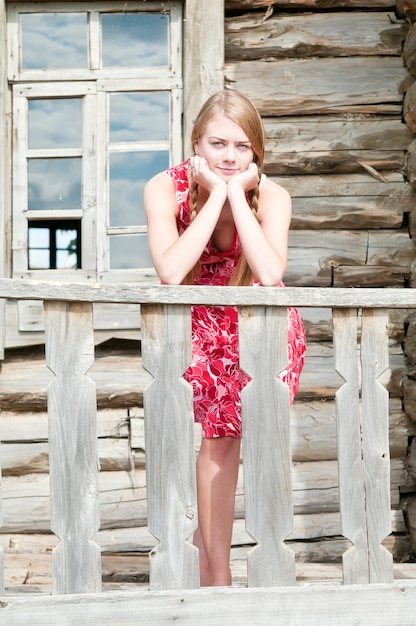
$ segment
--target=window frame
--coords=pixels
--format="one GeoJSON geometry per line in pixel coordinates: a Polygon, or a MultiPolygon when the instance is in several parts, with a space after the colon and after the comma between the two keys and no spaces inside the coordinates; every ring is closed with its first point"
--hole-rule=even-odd
{"type": "Polygon", "coordinates": [[[73,230],[77,232],[76,249],[76,257],[77,267],[80,268],[81,260],[81,245],[82,241],[81,224],[81,220],[76,220],[72,219],[66,220],[39,220],[28,222],[28,229],[30,233],[31,226],[36,224],[40,228],[48,231],[50,244],[48,248],[28,245],[28,254],[30,259],[30,250],[48,250],[49,254],[49,269],[56,269],[57,261],[58,252],[63,248],[58,248],[56,235],[57,231],[62,229],[73,230]]]}
{"type": "Polygon", "coordinates": [[[116,13],[127,6],[119,1],[105,1],[99,2],[92,0],[88,2],[12,2],[7,5],[8,23],[7,28],[9,44],[8,67],[8,79],[12,82],[28,81],[57,80],[61,80],[64,73],[67,80],[107,79],[111,78],[126,79],[132,78],[141,79],[152,79],[156,72],[159,79],[169,82],[173,77],[181,81],[182,75],[182,3],[177,0],[171,0],[166,8],[166,2],[143,1],[131,0],[128,4],[128,12],[157,13],[169,12],[171,16],[169,34],[169,52],[170,65],[165,67],[142,67],[100,68],[100,31],[99,14],[105,12],[116,13]],[[89,16],[87,27],[88,31],[90,69],[38,70],[40,69],[20,70],[20,26],[19,13],[79,13],[85,11],[89,16]]]}
{"type": "MultiPolygon", "coordinates": [[[[112,281],[155,279],[153,267],[116,270],[109,268],[109,237],[113,234],[139,234],[147,232],[146,225],[119,227],[110,227],[108,213],[109,185],[108,164],[111,151],[145,150],[160,150],[162,142],[136,142],[122,146],[112,146],[108,141],[109,109],[108,103],[110,93],[164,91],[170,92],[170,113],[171,135],[164,147],[169,150],[169,163],[179,162],[183,157],[182,132],[183,105],[182,58],[182,7],[180,2],[170,3],[169,55],[170,63],[168,67],[136,68],[95,68],[88,70],[19,70],[19,12],[74,12],[91,11],[92,16],[88,21],[88,29],[94,40],[90,47],[90,58],[93,65],[98,65],[99,43],[99,15],[105,11],[121,11],[121,2],[91,2],[75,3],[44,3],[16,2],[8,5],[8,31],[10,43],[8,58],[8,71],[13,93],[13,127],[18,131],[13,133],[13,184],[12,195],[13,226],[12,233],[13,277],[49,279],[52,273],[60,272],[60,279],[72,280],[84,277],[89,280],[112,281]],[[28,211],[28,199],[27,161],[29,157],[55,156],[78,156],[82,157],[82,197],[80,210],[28,211]],[[28,100],[38,98],[83,97],[83,149],[32,150],[28,149],[28,100]],[[82,219],[82,270],[28,270],[28,221],[82,219]]],[[[145,13],[166,11],[165,2],[129,2],[128,11],[139,11],[145,13]]]]}

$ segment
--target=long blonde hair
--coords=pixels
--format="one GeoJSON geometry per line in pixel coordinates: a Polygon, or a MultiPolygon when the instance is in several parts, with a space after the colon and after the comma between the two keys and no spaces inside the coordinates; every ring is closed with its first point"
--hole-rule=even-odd
{"type": "MultiPolygon", "coordinates": [[[[264,160],[265,138],[265,133],[261,118],[253,103],[243,94],[235,90],[225,90],[218,92],[211,96],[202,107],[195,121],[191,137],[192,147],[205,133],[208,123],[218,115],[224,114],[241,127],[251,143],[253,154],[253,161],[257,164],[259,177],[261,179],[264,160]]],[[[242,254],[229,284],[239,286],[253,284],[253,275],[244,254],[242,254]]],[[[195,218],[198,195],[198,186],[188,171],[189,187],[189,198],[191,213],[191,221],[195,218]]],[[[257,217],[259,186],[248,193],[249,204],[253,213],[257,217]]],[[[192,284],[200,271],[199,261],[184,279],[184,284],[192,284]]]]}

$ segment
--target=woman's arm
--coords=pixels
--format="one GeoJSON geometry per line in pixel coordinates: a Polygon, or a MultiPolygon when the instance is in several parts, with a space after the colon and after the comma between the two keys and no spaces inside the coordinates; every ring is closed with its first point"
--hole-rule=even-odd
{"type": "Polygon", "coordinates": [[[226,197],[225,185],[218,185],[212,188],[207,200],[193,221],[180,237],[178,233],[176,219],[178,208],[173,181],[166,172],[161,172],[154,177],[146,184],[144,192],[144,203],[147,221],[149,250],[158,276],[166,284],[180,284],[185,277],[198,261],[216,225],[226,197]]]}
{"type": "Polygon", "coordinates": [[[272,286],[277,284],[282,278],[287,266],[288,235],[291,218],[291,201],[290,196],[286,190],[267,178],[261,187],[258,202],[257,220],[253,214],[245,199],[244,183],[249,177],[249,170],[228,181],[228,196],[237,230],[246,258],[255,278],[264,286],[272,286]]]}

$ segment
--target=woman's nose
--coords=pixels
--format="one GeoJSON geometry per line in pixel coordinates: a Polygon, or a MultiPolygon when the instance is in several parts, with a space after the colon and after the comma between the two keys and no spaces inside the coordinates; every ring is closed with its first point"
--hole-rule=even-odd
{"type": "Polygon", "coordinates": [[[229,161],[234,161],[235,159],[235,149],[233,145],[232,144],[228,144],[226,147],[225,154],[225,159],[229,161]]]}

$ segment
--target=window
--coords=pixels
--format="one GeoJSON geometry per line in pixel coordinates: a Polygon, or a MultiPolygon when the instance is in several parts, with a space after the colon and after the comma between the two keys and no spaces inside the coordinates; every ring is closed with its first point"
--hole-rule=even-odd
{"type": "Polygon", "coordinates": [[[64,221],[52,220],[48,221],[29,222],[28,231],[28,264],[30,270],[43,269],[79,269],[81,266],[81,234],[80,221],[64,221]]]}
{"type": "Polygon", "coordinates": [[[147,246],[146,228],[142,196],[144,184],[152,175],[182,158],[181,118],[182,111],[181,40],[181,2],[108,2],[41,4],[28,2],[11,4],[8,8],[9,80],[13,85],[13,275],[30,277],[54,270],[79,273],[96,280],[134,280],[153,273],[147,246]]]}

